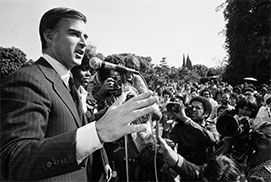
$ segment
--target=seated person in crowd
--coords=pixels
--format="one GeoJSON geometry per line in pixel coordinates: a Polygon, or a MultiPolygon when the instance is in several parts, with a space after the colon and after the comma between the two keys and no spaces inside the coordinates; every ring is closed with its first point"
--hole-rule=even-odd
{"type": "Polygon", "coordinates": [[[171,134],[171,138],[178,146],[177,148],[178,154],[182,155],[185,159],[198,165],[200,165],[207,162],[207,155],[206,151],[208,148],[213,146],[216,140],[216,134],[208,130],[209,129],[215,129],[213,128],[207,128],[206,122],[206,118],[208,118],[212,110],[212,107],[209,101],[205,98],[199,96],[191,99],[190,104],[189,111],[185,112],[185,108],[183,104],[179,102],[178,109],[174,113],[175,117],[174,119],[177,123],[172,130],[171,134]]]}

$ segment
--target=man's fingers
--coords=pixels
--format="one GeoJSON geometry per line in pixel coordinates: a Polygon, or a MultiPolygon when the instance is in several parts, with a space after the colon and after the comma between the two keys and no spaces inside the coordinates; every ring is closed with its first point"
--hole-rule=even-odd
{"type": "Polygon", "coordinates": [[[122,105],[125,101],[127,97],[128,92],[127,94],[127,92],[122,92],[122,93],[118,98],[112,105],[111,107],[116,107],[122,105]]]}
{"type": "Polygon", "coordinates": [[[155,105],[153,105],[139,109],[130,111],[131,112],[127,112],[126,117],[127,115],[129,119],[127,120],[130,120],[126,122],[125,124],[129,124],[130,123],[129,121],[134,121],[134,120],[146,115],[150,113],[153,113],[155,110],[155,105]]]}
{"type": "Polygon", "coordinates": [[[129,134],[137,132],[146,131],[148,127],[146,124],[138,124],[136,125],[127,125],[124,129],[125,134],[129,134]]]}
{"type": "Polygon", "coordinates": [[[127,101],[128,102],[133,102],[145,99],[149,98],[151,96],[151,92],[147,91],[149,92],[145,92],[134,97],[127,101]]]}
{"type": "Polygon", "coordinates": [[[166,141],[160,136],[158,136],[158,139],[160,143],[161,146],[161,143],[164,147],[166,143],[166,141]]]}
{"type": "Polygon", "coordinates": [[[129,112],[135,110],[140,109],[146,107],[147,107],[156,103],[157,103],[158,100],[157,97],[155,97],[151,96],[149,92],[147,92],[142,94],[141,94],[135,97],[134,97],[127,101],[128,102],[123,104],[126,105],[123,107],[128,108],[130,108],[129,112]]]}

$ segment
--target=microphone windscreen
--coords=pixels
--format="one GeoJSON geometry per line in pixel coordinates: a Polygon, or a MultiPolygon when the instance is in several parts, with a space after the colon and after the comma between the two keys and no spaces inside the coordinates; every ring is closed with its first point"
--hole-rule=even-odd
{"type": "Polygon", "coordinates": [[[97,69],[101,68],[102,64],[103,61],[96,57],[92,57],[89,61],[89,66],[93,69],[97,69]]]}
{"type": "Polygon", "coordinates": [[[138,75],[134,74],[134,87],[138,90],[139,94],[146,92],[149,90],[143,79],[142,79],[140,75],[138,75]]]}
{"type": "MultiPolygon", "coordinates": [[[[138,90],[139,94],[146,92],[149,90],[143,79],[140,75],[134,74],[134,87],[138,90]]],[[[162,114],[160,110],[158,105],[156,103],[155,105],[155,110],[152,117],[153,120],[160,120],[162,118],[162,114]]]]}

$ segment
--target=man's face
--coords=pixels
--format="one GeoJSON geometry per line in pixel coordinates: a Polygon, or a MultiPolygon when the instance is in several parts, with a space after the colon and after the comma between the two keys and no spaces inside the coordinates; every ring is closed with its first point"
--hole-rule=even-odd
{"type": "Polygon", "coordinates": [[[235,106],[237,102],[237,99],[234,97],[230,97],[230,105],[235,106]]]}
{"type": "Polygon", "coordinates": [[[230,102],[230,98],[229,94],[224,94],[223,93],[222,98],[221,100],[222,104],[226,105],[230,102]]]}
{"type": "Polygon", "coordinates": [[[86,30],[86,24],[81,20],[72,19],[64,18],[66,19],[62,19],[58,24],[58,27],[52,33],[52,37],[49,43],[49,49],[51,53],[51,56],[64,65],[67,69],[71,69],[73,66],[77,66],[81,64],[85,51],[86,47],[86,40],[88,36],[87,37],[86,30]]]}
{"type": "Polygon", "coordinates": [[[208,91],[204,91],[202,95],[204,96],[202,97],[209,98],[210,98],[210,93],[208,91]]]}
{"type": "Polygon", "coordinates": [[[202,120],[204,117],[204,108],[202,103],[198,101],[193,101],[191,104],[192,111],[191,114],[191,119],[195,121],[200,120],[202,120]]]}

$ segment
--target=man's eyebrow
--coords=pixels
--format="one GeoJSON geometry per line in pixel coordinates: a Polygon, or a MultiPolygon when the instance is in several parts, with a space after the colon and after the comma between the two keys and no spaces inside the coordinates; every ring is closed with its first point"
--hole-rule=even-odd
{"type": "MultiPolygon", "coordinates": [[[[69,31],[68,32],[80,34],[82,34],[82,32],[78,30],[71,28],[67,30],[69,31]]],[[[86,40],[88,37],[88,36],[85,32],[83,35],[86,40]]]]}

